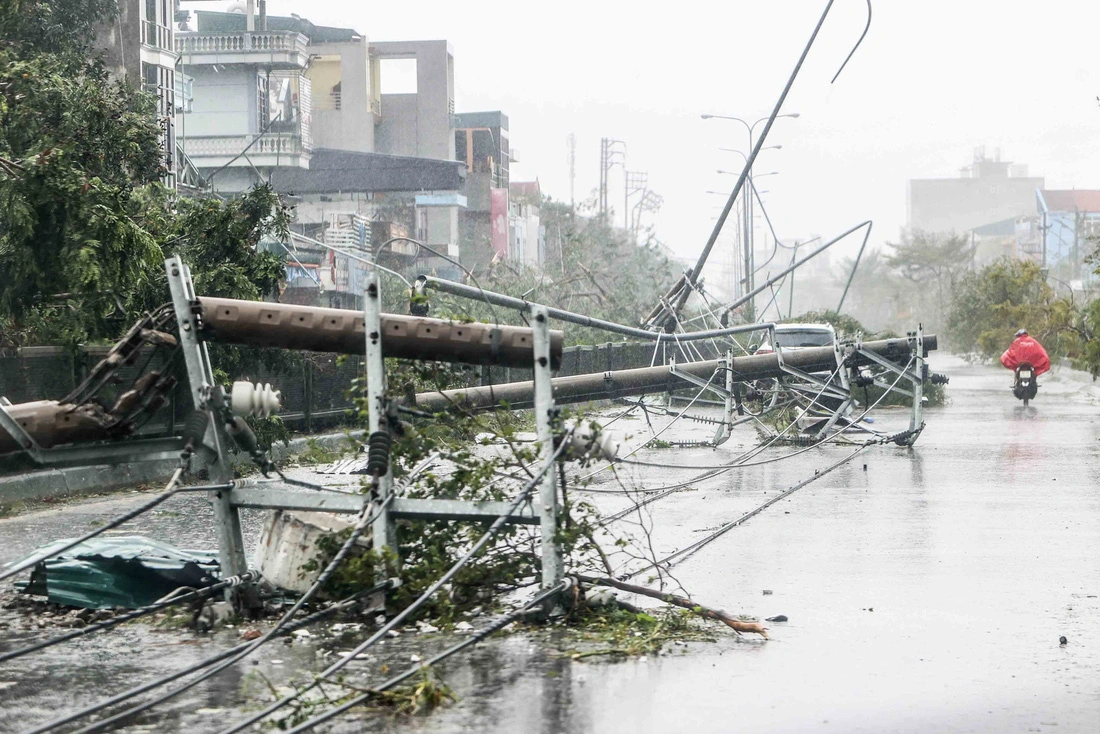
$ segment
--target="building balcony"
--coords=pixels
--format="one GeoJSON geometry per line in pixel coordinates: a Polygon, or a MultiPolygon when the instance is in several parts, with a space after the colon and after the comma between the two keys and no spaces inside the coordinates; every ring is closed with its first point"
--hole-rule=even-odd
{"type": "Polygon", "coordinates": [[[308,168],[311,152],[308,142],[296,133],[269,133],[263,135],[189,136],[185,142],[186,153],[196,167],[201,169],[218,168],[225,166],[253,167],[274,167],[279,166],[308,168]]]}
{"type": "Polygon", "coordinates": [[[260,65],[286,69],[305,69],[309,58],[309,43],[307,37],[297,32],[265,32],[200,33],[177,33],[175,40],[175,48],[183,57],[183,63],[189,66],[239,64],[260,65]]]}
{"type": "Polygon", "coordinates": [[[146,46],[157,49],[169,52],[173,51],[172,32],[171,28],[156,23],[152,21],[142,21],[141,26],[141,43],[146,46]]]}

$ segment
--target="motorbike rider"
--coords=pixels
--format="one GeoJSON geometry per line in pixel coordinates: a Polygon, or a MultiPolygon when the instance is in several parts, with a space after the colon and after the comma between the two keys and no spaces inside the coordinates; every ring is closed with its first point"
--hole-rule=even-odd
{"type": "Polygon", "coordinates": [[[1050,370],[1050,361],[1046,351],[1038,341],[1028,335],[1026,328],[1022,328],[1016,332],[1016,338],[1006,351],[1001,355],[1000,360],[1003,366],[1013,371],[1022,363],[1029,363],[1034,369],[1034,373],[1036,377],[1050,370]]]}

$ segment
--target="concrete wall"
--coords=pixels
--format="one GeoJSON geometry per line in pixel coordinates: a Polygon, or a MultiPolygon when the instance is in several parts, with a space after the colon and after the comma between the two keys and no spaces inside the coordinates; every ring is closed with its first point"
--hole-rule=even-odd
{"type": "Polygon", "coordinates": [[[312,45],[310,50],[321,57],[314,60],[308,74],[313,84],[314,111],[313,116],[315,147],[370,152],[375,151],[375,127],[370,105],[370,69],[366,39],[354,42],[312,45]],[[335,108],[330,93],[336,83],[340,83],[340,109],[335,108]]]}
{"type": "Polygon", "coordinates": [[[105,64],[112,75],[118,78],[128,78],[137,86],[141,84],[140,61],[142,7],[144,3],[140,0],[123,0],[118,3],[119,14],[116,20],[97,29],[96,46],[102,50],[105,64]]]}
{"type": "Polygon", "coordinates": [[[295,213],[296,221],[300,223],[313,223],[326,222],[333,214],[358,214],[370,219],[375,209],[374,201],[367,193],[342,193],[324,195],[324,201],[321,194],[300,195],[299,199],[295,206],[295,213]]]}
{"type": "Polygon", "coordinates": [[[426,244],[455,244],[459,242],[458,231],[458,207],[424,207],[427,214],[428,231],[427,233],[428,239],[426,244]]]}
{"type": "Polygon", "coordinates": [[[419,125],[417,115],[417,95],[411,94],[382,95],[382,114],[381,121],[375,130],[375,140],[376,152],[394,155],[417,157],[419,148],[419,125]]]}
{"type": "Polygon", "coordinates": [[[220,72],[215,72],[212,67],[193,67],[186,70],[194,79],[194,100],[192,112],[182,116],[184,128],[180,129],[188,136],[222,136],[243,135],[258,132],[257,110],[256,73],[253,68],[233,67],[223,67],[220,72]]]}
{"type": "Polygon", "coordinates": [[[407,95],[384,95],[382,99],[382,119],[376,140],[377,152],[450,160],[455,158],[453,118],[454,82],[453,75],[453,55],[448,41],[375,42],[372,47],[380,60],[390,59],[415,58],[417,63],[417,91],[414,97],[414,108],[408,107],[407,95]],[[407,135],[401,133],[411,127],[415,132],[415,148],[410,149],[407,135]]]}
{"type": "MultiPolygon", "coordinates": [[[[251,167],[239,167],[232,166],[219,170],[211,183],[212,190],[221,193],[238,193],[246,191],[262,181],[251,167]]],[[[200,168],[200,173],[204,176],[208,176],[218,169],[208,168],[200,168]]]]}

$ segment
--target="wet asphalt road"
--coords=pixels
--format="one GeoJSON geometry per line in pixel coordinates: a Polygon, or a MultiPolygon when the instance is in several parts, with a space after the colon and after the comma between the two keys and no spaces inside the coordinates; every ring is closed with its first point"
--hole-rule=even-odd
{"type": "MultiPolygon", "coordinates": [[[[689,732],[763,731],[918,732],[1100,732],[1100,496],[1097,479],[1097,389],[1070,372],[1043,379],[1038,399],[1026,410],[1009,394],[1007,372],[934,354],[933,367],[951,375],[949,406],[927,411],[928,427],[915,448],[875,447],[730,532],[673,570],[676,578],[702,603],[760,617],[786,614],[791,621],[771,624],[771,642],[725,639],[664,655],[619,662],[571,661],[523,634],[493,640],[442,666],[442,676],[461,698],[454,706],[417,720],[372,719],[370,729],[427,732],[689,732]]],[[[0,731],[18,731],[49,718],[63,705],[84,704],[236,641],[233,629],[209,638],[131,627],[69,645],[55,655],[0,664],[0,731]]],[[[662,556],[702,536],[696,531],[732,519],[845,455],[849,448],[826,446],[785,461],[718,476],[650,506],[654,547],[662,556]]],[[[257,669],[278,683],[297,667],[319,667],[311,644],[278,645],[248,665],[166,708],[160,717],[145,721],[145,731],[215,731],[236,716],[242,686],[254,685],[257,669]]],[[[8,561],[37,544],[141,501],[130,494],[0,521],[0,561],[8,561]]],[[[676,464],[722,462],[754,439],[748,432],[718,450],[652,450],[638,456],[668,464],[668,469],[629,467],[621,474],[628,485],[650,486],[688,479],[698,472],[671,469],[676,464]]],[[[182,499],[136,528],[183,546],[207,546],[209,525],[196,498],[182,499]]],[[[41,634],[0,613],[0,640],[32,639],[41,634]]],[[[398,657],[441,642],[413,637],[377,654],[398,657]]],[[[711,428],[683,423],[674,430],[676,439],[705,437],[711,428]]],[[[902,412],[886,412],[879,419],[890,430],[905,427],[902,412]]],[[[594,495],[594,501],[607,512],[625,506],[616,496],[594,495]]],[[[359,731],[365,723],[347,718],[334,731],[359,731]]],[[[364,673],[379,664],[374,658],[361,664],[364,673]]]]}

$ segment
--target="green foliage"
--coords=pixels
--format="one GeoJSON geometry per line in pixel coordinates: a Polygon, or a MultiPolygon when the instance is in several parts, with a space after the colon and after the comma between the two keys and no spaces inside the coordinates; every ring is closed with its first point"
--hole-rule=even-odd
{"type": "MultiPolygon", "coordinates": [[[[547,232],[548,262],[544,271],[506,261],[495,262],[485,271],[476,274],[481,287],[567,310],[618,323],[634,325],[653,307],[679,273],[655,239],[639,245],[626,234],[599,219],[575,215],[568,205],[546,198],[541,202],[540,215],[547,232]]],[[[521,316],[507,309],[490,307],[484,303],[432,293],[433,315],[460,320],[508,323],[522,323],[521,316]]],[[[600,343],[608,341],[608,332],[571,325],[565,334],[567,345],[600,343]]]]}
{"type": "Polygon", "coordinates": [[[700,641],[713,641],[713,635],[702,628],[691,610],[670,608],[638,612],[628,611],[615,604],[593,608],[585,606],[578,609],[571,620],[576,626],[566,641],[570,648],[565,652],[574,660],[600,656],[626,657],[659,653],[669,642],[700,641]]]}
{"type": "Polygon", "coordinates": [[[0,39],[4,39],[5,43],[20,49],[54,53],[67,50],[86,50],[94,38],[97,25],[114,19],[118,8],[116,0],[6,0],[0,7],[0,39]]]}
{"type": "Polygon", "coordinates": [[[976,353],[985,359],[996,359],[1012,341],[1018,328],[1027,328],[1030,334],[1041,342],[1052,356],[1066,356],[1077,349],[1076,341],[1069,329],[1076,317],[1076,309],[1068,299],[1058,299],[1035,262],[1003,259],[962,278],[955,288],[948,320],[948,344],[959,351],[976,353]]]}
{"type": "Polygon", "coordinates": [[[296,461],[300,464],[305,465],[316,465],[332,463],[338,459],[343,455],[342,451],[332,449],[322,444],[314,438],[306,438],[306,450],[295,457],[296,461]]]}
{"type": "MultiPolygon", "coordinates": [[[[157,307],[169,300],[162,263],[165,256],[178,253],[193,264],[197,290],[200,294],[255,299],[273,295],[285,269],[280,257],[255,251],[262,236],[286,234],[287,212],[267,186],[228,202],[212,199],[178,201],[158,183],[165,171],[153,96],[137,92],[128,84],[113,81],[90,47],[96,25],[111,20],[118,8],[113,0],[13,0],[0,6],[0,204],[0,346],[49,343],[68,345],[114,339],[144,311],[157,307]]],[[[221,366],[234,370],[243,356],[223,356],[221,366]]]]}
{"type": "MultiPolygon", "coordinates": [[[[412,424],[402,424],[403,433],[395,437],[390,462],[398,482],[428,456],[437,456],[437,462],[402,492],[404,497],[488,501],[508,501],[516,490],[516,481],[501,482],[502,473],[523,478],[539,463],[537,445],[518,441],[519,422],[505,411],[484,415],[453,412],[443,417],[416,419],[412,424]],[[480,434],[492,434],[502,445],[482,448],[472,440],[480,434]]],[[[400,520],[396,527],[401,560],[367,551],[347,560],[335,571],[323,592],[336,599],[373,584],[381,567],[387,576],[399,575],[403,585],[388,599],[395,609],[405,607],[459,560],[488,527],[483,523],[400,520]]],[[[497,592],[530,583],[539,576],[538,531],[525,525],[507,524],[478,559],[462,568],[450,583],[447,593],[438,593],[417,613],[445,626],[458,621],[460,612],[489,602],[497,592]]],[[[592,539],[599,519],[593,506],[568,498],[563,507],[563,522],[556,539],[575,568],[594,568],[599,554],[592,539]]],[[[388,378],[400,393],[402,384],[411,383],[437,390],[453,381],[455,370],[435,363],[398,363],[388,378]]],[[[346,531],[323,540],[306,570],[318,570],[328,564],[350,532],[346,531]]],[[[367,402],[358,384],[356,403],[361,422],[366,424],[367,402]]]]}
{"type": "Polygon", "coordinates": [[[893,251],[885,257],[885,263],[913,287],[908,292],[910,307],[916,306],[915,317],[932,328],[937,328],[944,323],[954,287],[973,266],[974,248],[966,236],[952,233],[932,233],[916,230],[904,233],[901,242],[892,244],[893,251]]]}
{"type": "MultiPolygon", "coordinates": [[[[910,330],[922,322],[928,332],[942,331],[945,325],[952,293],[956,283],[973,267],[974,248],[963,235],[912,231],[904,233],[900,242],[889,244],[886,250],[870,249],[862,257],[845,301],[846,311],[876,330],[888,329],[901,332],[910,330]]],[[[837,286],[844,287],[854,262],[851,257],[842,260],[838,268],[837,286]]]]}

